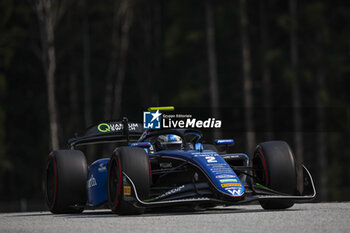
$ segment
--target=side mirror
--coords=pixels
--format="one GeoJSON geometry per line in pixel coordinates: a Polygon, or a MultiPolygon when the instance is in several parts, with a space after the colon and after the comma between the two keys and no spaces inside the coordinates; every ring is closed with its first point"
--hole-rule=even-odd
{"type": "Polygon", "coordinates": [[[218,146],[225,146],[225,153],[229,152],[228,151],[228,147],[234,146],[235,144],[235,143],[234,139],[217,139],[216,141],[215,139],[215,144],[218,146]]]}
{"type": "Polygon", "coordinates": [[[233,146],[235,143],[234,139],[217,139],[216,141],[215,139],[215,144],[218,145],[220,145],[233,146]]]}
{"type": "Polygon", "coordinates": [[[129,143],[128,146],[133,147],[149,148],[151,147],[151,143],[149,142],[132,142],[134,143],[129,143]]]}

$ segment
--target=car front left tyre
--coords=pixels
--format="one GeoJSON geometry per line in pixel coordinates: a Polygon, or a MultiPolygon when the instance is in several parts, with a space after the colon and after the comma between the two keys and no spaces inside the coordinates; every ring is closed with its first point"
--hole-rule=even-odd
{"type": "Polygon", "coordinates": [[[130,186],[128,187],[123,185],[123,177],[125,173],[132,181],[136,189],[137,195],[141,200],[149,199],[148,198],[150,194],[151,179],[150,164],[148,156],[143,148],[132,147],[119,147],[114,152],[109,162],[108,171],[108,200],[110,208],[114,213],[121,214],[142,214],[145,209],[141,207],[136,207],[125,198],[125,194],[129,192],[129,196],[133,192],[130,186]],[[130,189],[130,191],[125,191],[126,187],[130,189]]]}
{"type": "Polygon", "coordinates": [[[46,203],[50,211],[55,214],[72,213],[81,213],[84,209],[87,199],[87,195],[86,184],[88,167],[85,155],[80,150],[58,150],[50,152],[45,171],[45,193],[46,203]]]}

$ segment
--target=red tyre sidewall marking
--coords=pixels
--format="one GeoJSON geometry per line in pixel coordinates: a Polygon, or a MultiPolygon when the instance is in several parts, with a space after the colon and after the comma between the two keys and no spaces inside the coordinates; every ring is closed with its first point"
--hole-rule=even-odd
{"type": "Polygon", "coordinates": [[[120,194],[121,192],[121,167],[120,158],[119,156],[117,157],[118,161],[118,166],[116,166],[116,170],[117,169],[119,169],[119,171],[117,170],[117,174],[119,172],[119,176],[118,191],[118,197],[114,204],[113,208],[114,212],[117,208],[119,203],[120,194]]]}
{"type": "Polygon", "coordinates": [[[265,169],[265,176],[266,180],[266,184],[267,186],[269,181],[268,176],[267,167],[266,162],[262,151],[259,147],[258,151],[262,158],[265,169]]]}
{"type": "Polygon", "coordinates": [[[54,187],[54,193],[51,206],[50,206],[49,210],[52,211],[54,207],[55,202],[57,193],[57,170],[56,163],[54,157],[54,155],[52,154],[50,154],[49,157],[52,158],[53,163],[54,167],[55,184],[54,187]]]}

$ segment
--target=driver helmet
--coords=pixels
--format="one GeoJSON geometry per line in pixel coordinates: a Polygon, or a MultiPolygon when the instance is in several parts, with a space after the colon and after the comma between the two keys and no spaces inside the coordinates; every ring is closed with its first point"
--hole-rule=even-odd
{"type": "Polygon", "coordinates": [[[162,149],[165,150],[181,150],[182,148],[182,140],[180,136],[172,134],[168,134],[166,135],[160,135],[158,138],[158,140],[162,149]]]}

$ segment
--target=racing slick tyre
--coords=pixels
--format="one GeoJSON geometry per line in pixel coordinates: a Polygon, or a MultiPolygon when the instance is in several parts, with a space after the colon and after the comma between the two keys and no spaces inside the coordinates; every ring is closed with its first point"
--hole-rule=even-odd
{"type": "MultiPolygon", "coordinates": [[[[286,142],[282,141],[269,141],[267,142],[261,143],[257,146],[256,151],[253,158],[253,166],[255,171],[255,175],[257,178],[256,182],[264,186],[281,193],[286,194],[294,195],[297,187],[297,182],[296,163],[292,152],[289,146],[286,142]]],[[[261,206],[265,209],[285,209],[290,207],[294,205],[294,202],[289,200],[262,200],[258,202],[260,202],[261,206]]]]}
{"type": "Polygon", "coordinates": [[[84,153],[78,150],[57,150],[50,153],[46,168],[45,191],[46,202],[48,207],[51,212],[56,214],[71,213],[81,213],[84,209],[87,199],[87,191],[86,187],[87,173],[87,163],[84,153]]]}
{"type": "Polygon", "coordinates": [[[110,208],[114,213],[121,214],[141,214],[144,212],[144,208],[134,206],[131,202],[125,199],[130,199],[133,188],[125,186],[123,179],[123,173],[125,173],[132,181],[136,189],[137,195],[140,200],[144,200],[149,198],[151,178],[149,158],[144,149],[135,147],[118,147],[114,152],[108,165],[108,200],[110,208]]]}

